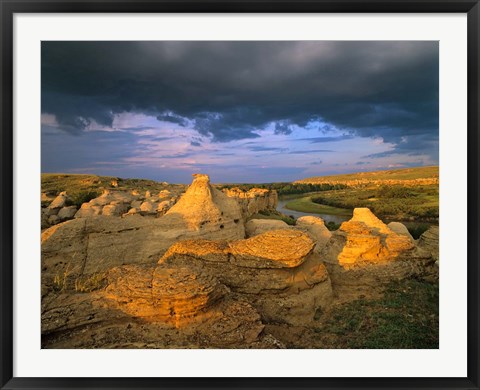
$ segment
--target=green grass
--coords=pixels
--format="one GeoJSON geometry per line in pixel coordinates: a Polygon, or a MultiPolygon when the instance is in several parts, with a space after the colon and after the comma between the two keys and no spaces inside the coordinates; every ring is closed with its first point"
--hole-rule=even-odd
{"type": "Polygon", "coordinates": [[[287,203],[286,202],[285,208],[292,210],[297,211],[308,213],[339,215],[351,216],[352,214],[351,210],[334,207],[326,205],[323,205],[312,202],[311,196],[306,196],[308,197],[303,197],[294,199],[287,203]]]}
{"type": "Polygon", "coordinates": [[[312,203],[317,203],[321,206],[329,206],[348,209],[352,210],[357,207],[368,207],[377,215],[392,220],[419,220],[434,221],[438,219],[439,211],[439,202],[438,185],[427,185],[412,187],[404,187],[400,185],[388,186],[361,188],[351,188],[343,190],[329,191],[318,193],[309,197],[312,203]]]}
{"type": "Polygon", "coordinates": [[[164,189],[168,189],[176,192],[184,190],[186,186],[182,185],[178,185],[166,184],[152,180],[142,179],[124,179],[116,177],[106,176],[101,176],[86,174],[67,174],[43,173],[41,176],[41,191],[53,196],[57,195],[63,191],[67,191],[68,195],[73,198],[78,197],[78,202],[89,193],[96,193],[100,194],[105,189],[114,189],[126,191],[135,190],[142,192],[149,191],[154,192],[158,192],[164,189]],[[118,181],[118,188],[112,185],[113,180],[118,181]]]}
{"type": "Polygon", "coordinates": [[[293,218],[289,216],[283,214],[275,210],[276,211],[269,210],[265,210],[252,215],[249,219],[266,219],[281,220],[288,224],[288,225],[292,225],[292,226],[296,224],[296,220],[293,218]]]}
{"type": "Polygon", "coordinates": [[[333,182],[338,182],[356,180],[409,180],[431,178],[439,178],[439,166],[431,166],[429,167],[420,167],[401,169],[380,171],[368,172],[363,172],[347,174],[326,176],[311,177],[294,182],[296,183],[302,183],[333,182]]]}
{"type": "Polygon", "coordinates": [[[339,348],[372,349],[437,349],[439,344],[439,322],[438,285],[413,279],[391,283],[387,288],[382,299],[374,300],[361,299],[339,306],[332,311],[323,326],[316,328],[317,333],[330,336],[332,344],[339,348]]]}

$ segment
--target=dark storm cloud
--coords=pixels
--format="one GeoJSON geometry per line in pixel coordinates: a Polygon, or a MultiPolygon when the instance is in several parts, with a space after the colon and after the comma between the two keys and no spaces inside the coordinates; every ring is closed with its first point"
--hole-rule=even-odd
{"type": "Polygon", "coordinates": [[[298,140],[300,141],[307,141],[311,143],[319,143],[336,142],[354,138],[354,136],[350,134],[340,136],[332,137],[326,136],[328,137],[324,137],[304,138],[298,140]]]}
{"type": "Polygon", "coordinates": [[[260,132],[273,123],[276,134],[291,134],[296,126],[304,127],[317,121],[323,123],[317,126],[317,131],[328,132],[334,129],[362,137],[381,137],[385,142],[392,143],[397,153],[409,153],[419,149],[429,152],[431,147],[438,148],[438,42],[326,42],[299,42],[42,42],[42,112],[54,114],[63,129],[77,135],[94,121],[103,126],[111,126],[116,112],[139,112],[182,126],[189,125],[215,142],[223,142],[260,137],[260,132]]]}

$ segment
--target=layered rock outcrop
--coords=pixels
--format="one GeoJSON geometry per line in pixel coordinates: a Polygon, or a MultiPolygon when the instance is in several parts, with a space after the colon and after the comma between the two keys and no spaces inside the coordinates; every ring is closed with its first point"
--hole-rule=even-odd
{"type": "Polygon", "coordinates": [[[380,264],[390,262],[394,260],[401,254],[413,250],[415,247],[414,243],[405,235],[396,233],[380,220],[367,208],[358,208],[354,210],[352,219],[346,222],[342,223],[338,231],[332,236],[332,240],[330,247],[335,247],[341,251],[332,259],[332,256],[327,256],[330,260],[336,262],[344,268],[349,268],[356,267],[368,264],[380,264]]]}
{"type": "Polygon", "coordinates": [[[245,225],[245,229],[247,237],[252,237],[256,235],[264,233],[268,231],[282,229],[289,229],[289,225],[283,221],[279,220],[267,219],[250,219],[245,225]]]}
{"type": "Polygon", "coordinates": [[[180,226],[192,231],[215,232],[219,232],[220,238],[223,236],[244,237],[244,227],[240,207],[236,201],[215,188],[211,186],[208,175],[200,174],[193,174],[194,179],[192,183],[176,204],[167,211],[163,219],[168,221],[172,226],[180,226]]]}
{"type": "Polygon", "coordinates": [[[89,293],[75,294],[65,292],[57,296],[44,298],[42,302],[42,348],[248,348],[276,348],[271,340],[263,335],[264,326],[257,311],[248,303],[229,294],[227,288],[210,276],[194,274],[184,269],[172,269],[150,266],[127,266],[115,268],[107,273],[107,287],[89,293]]]}
{"type": "Polygon", "coordinates": [[[278,193],[274,190],[254,188],[248,191],[244,191],[238,188],[232,188],[230,189],[223,189],[223,191],[227,196],[236,200],[241,208],[242,215],[245,220],[251,216],[261,211],[276,210],[278,203],[278,193]]]}
{"type": "Polygon", "coordinates": [[[196,273],[204,273],[214,276],[233,291],[249,301],[259,312],[266,322],[284,322],[297,325],[311,322],[317,309],[327,307],[332,299],[332,292],[327,270],[317,255],[313,253],[314,242],[303,232],[292,230],[274,230],[248,239],[229,242],[222,241],[194,240],[181,241],[174,244],[160,260],[159,263],[169,267],[189,267],[196,273]]]}
{"type": "Polygon", "coordinates": [[[423,250],[430,254],[435,260],[438,264],[439,258],[439,226],[432,226],[421,235],[418,241],[418,247],[423,250]]]}
{"type": "Polygon", "coordinates": [[[210,276],[199,273],[193,273],[189,268],[169,268],[158,266],[154,268],[147,268],[135,265],[113,268],[109,273],[110,282],[106,290],[107,297],[115,301],[122,310],[135,317],[149,317],[150,319],[173,324],[177,327],[184,325],[192,321],[199,321],[223,299],[227,292],[226,287],[210,276]]]}
{"type": "MultiPolygon", "coordinates": [[[[380,288],[390,281],[403,279],[412,275],[421,276],[434,272],[431,267],[434,261],[430,254],[417,248],[414,241],[407,235],[402,233],[396,233],[374,215],[368,208],[356,208],[351,220],[344,222],[337,231],[333,232],[332,236],[320,253],[327,266],[334,290],[340,296],[353,297],[362,295],[365,291],[380,288]]],[[[397,225],[394,229],[399,230],[397,225]]]]}
{"type": "MultiPolygon", "coordinates": [[[[74,219],[52,227],[42,232],[42,279],[52,281],[52,275],[67,272],[72,275],[87,274],[107,270],[113,267],[126,264],[143,264],[156,262],[175,241],[195,237],[202,238],[232,240],[244,238],[245,234],[243,222],[239,206],[236,202],[211,186],[207,176],[196,176],[192,184],[172,209],[160,218],[144,218],[138,215],[134,215],[123,218],[101,215],[74,219]]],[[[124,194],[105,193],[102,197],[92,200],[91,207],[105,207],[112,203],[112,196],[118,201],[124,194]]]]}
{"type": "Polygon", "coordinates": [[[316,244],[315,249],[316,252],[320,253],[331,238],[332,234],[326,227],[324,222],[321,218],[312,216],[304,216],[297,219],[296,224],[296,228],[305,232],[313,239],[316,244]]]}

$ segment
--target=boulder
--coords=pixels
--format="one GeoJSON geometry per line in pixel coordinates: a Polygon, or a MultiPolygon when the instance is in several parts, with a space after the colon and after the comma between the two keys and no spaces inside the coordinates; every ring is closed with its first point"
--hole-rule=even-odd
{"type": "Polygon", "coordinates": [[[103,207],[103,206],[99,205],[95,203],[87,202],[89,203],[83,203],[80,209],[76,212],[75,217],[76,218],[83,218],[96,216],[101,215],[103,207]]]}
{"type": "Polygon", "coordinates": [[[439,260],[439,226],[432,226],[421,235],[418,241],[418,247],[423,250],[430,254],[435,260],[437,263],[439,260]]]}
{"type": "Polygon", "coordinates": [[[70,219],[72,219],[75,215],[77,211],[77,207],[75,206],[66,206],[59,210],[58,214],[57,214],[60,220],[63,221],[70,219]]]}
{"type": "Polygon", "coordinates": [[[248,221],[245,225],[245,229],[247,237],[252,237],[259,234],[272,230],[284,229],[288,229],[290,227],[284,221],[271,219],[253,219],[248,221]]]}
{"type": "Polygon", "coordinates": [[[56,197],[48,207],[51,209],[59,209],[65,206],[67,206],[66,205],[68,198],[67,193],[64,191],[63,191],[56,197]]]}
{"type": "Polygon", "coordinates": [[[140,206],[140,211],[145,215],[152,214],[156,214],[156,203],[154,203],[150,201],[144,201],[140,206]]]}
{"type": "Polygon", "coordinates": [[[112,202],[112,203],[107,205],[103,207],[102,212],[101,214],[105,216],[120,216],[124,214],[128,209],[128,205],[123,203],[119,203],[112,202]]]}
{"type": "Polygon", "coordinates": [[[57,215],[50,215],[48,218],[48,223],[49,225],[53,225],[57,224],[62,221],[61,220],[57,215]]]}
{"type": "Polygon", "coordinates": [[[391,222],[386,226],[395,233],[406,236],[407,237],[413,242],[414,242],[414,240],[410,233],[405,225],[399,222],[391,222]]]}
{"type": "Polygon", "coordinates": [[[304,216],[297,219],[295,227],[307,233],[314,240],[316,244],[315,251],[320,252],[330,239],[332,234],[326,227],[324,222],[322,218],[311,216],[304,216]]]}
{"type": "Polygon", "coordinates": [[[129,216],[138,214],[141,211],[137,208],[130,208],[127,213],[126,213],[121,216],[129,216]]]}
{"type": "Polygon", "coordinates": [[[163,190],[159,192],[158,197],[160,199],[165,199],[171,197],[171,192],[168,190],[163,190]]]}
{"type": "Polygon", "coordinates": [[[163,201],[159,203],[156,210],[159,213],[163,213],[163,214],[167,212],[171,205],[170,201],[163,201]]]}

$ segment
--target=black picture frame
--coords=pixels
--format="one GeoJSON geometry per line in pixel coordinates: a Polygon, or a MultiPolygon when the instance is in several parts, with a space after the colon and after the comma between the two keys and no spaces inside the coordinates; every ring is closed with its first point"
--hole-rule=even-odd
{"type": "Polygon", "coordinates": [[[0,273],[1,280],[0,333],[0,384],[2,389],[44,389],[69,388],[84,389],[155,388],[168,389],[213,388],[259,389],[278,388],[307,389],[311,388],[336,389],[374,388],[413,389],[479,389],[479,290],[480,218],[478,197],[480,184],[479,103],[479,30],[480,8],[479,1],[459,0],[408,0],[398,1],[376,0],[363,1],[353,0],[236,0],[228,1],[210,0],[188,1],[180,0],[122,0],[118,1],[102,0],[47,0],[25,1],[0,0],[1,24],[1,119],[0,143],[1,147],[0,178],[1,187],[0,196],[0,246],[1,250],[0,273]],[[13,161],[13,16],[18,13],[81,13],[206,13],[254,12],[265,13],[298,13],[302,12],[339,13],[466,13],[468,18],[468,230],[468,357],[467,377],[463,378],[143,378],[22,378],[13,376],[13,237],[14,172],[13,161]]]}

